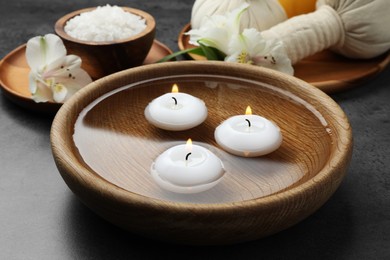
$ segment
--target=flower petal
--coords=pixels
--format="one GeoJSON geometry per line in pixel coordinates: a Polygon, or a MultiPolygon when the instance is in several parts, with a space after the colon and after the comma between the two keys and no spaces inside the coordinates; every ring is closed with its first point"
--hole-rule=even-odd
{"type": "Polygon", "coordinates": [[[265,40],[256,29],[245,29],[242,34],[232,37],[229,43],[229,55],[225,59],[225,61],[252,64],[280,71],[293,76],[294,71],[283,45],[282,41],[270,40],[265,40]]]}
{"type": "Polygon", "coordinates": [[[34,94],[37,90],[38,86],[37,85],[37,79],[38,75],[35,72],[31,71],[30,70],[29,77],[29,89],[32,94],[34,94]]]}
{"type": "Polygon", "coordinates": [[[241,52],[238,52],[234,53],[228,56],[226,56],[225,61],[228,62],[238,62],[238,57],[240,53],[241,52]]]}
{"type": "Polygon", "coordinates": [[[63,102],[78,90],[93,81],[85,71],[81,69],[81,61],[80,57],[73,55],[66,56],[66,50],[64,45],[59,37],[53,34],[46,34],[48,35],[35,37],[29,40],[27,44],[26,55],[27,62],[31,69],[29,76],[29,87],[33,100],[37,102],[45,102],[49,101],[54,102],[63,102]]]}
{"type": "Polygon", "coordinates": [[[45,71],[42,76],[46,78],[49,77],[72,77],[73,71],[79,69],[81,65],[81,58],[77,56],[73,55],[69,55],[60,58],[54,61],[47,66],[45,71]]]}
{"type": "Polygon", "coordinates": [[[276,70],[280,71],[287,74],[292,75],[294,74],[294,70],[291,61],[288,57],[287,53],[285,50],[284,45],[282,41],[273,40],[271,41],[267,41],[266,44],[265,50],[265,54],[264,56],[268,57],[266,61],[258,64],[259,65],[276,70]]]}
{"type": "Polygon", "coordinates": [[[53,96],[54,101],[58,103],[60,103],[64,101],[68,93],[68,91],[66,87],[64,85],[56,83],[52,88],[53,96]]]}
{"type": "Polygon", "coordinates": [[[240,31],[241,17],[243,13],[247,11],[250,5],[247,3],[243,3],[238,7],[230,12],[228,15],[228,26],[233,34],[238,34],[240,31]]]}
{"type": "Polygon", "coordinates": [[[69,99],[72,95],[85,86],[92,82],[91,78],[87,72],[80,68],[72,71],[73,75],[72,77],[66,77],[58,78],[58,83],[62,84],[62,85],[66,86],[68,92],[66,98],[65,96],[64,102],[69,99]]]}
{"type": "Polygon", "coordinates": [[[33,93],[32,94],[32,98],[35,102],[39,103],[40,102],[44,102],[53,101],[51,89],[47,86],[45,85],[41,82],[37,81],[37,87],[35,92],[33,93]]]}
{"type": "Polygon", "coordinates": [[[224,53],[228,53],[228,43],[231,37],[239,34],[240,30],[240,20],[242,13],[248,10],[249,4],[245,3],[225,15],[217,15],[206,17],[203,20],[201,25],[199,29],[194,29],[189,31],[186,35],[190,35],[190,43],[198,46],[197,42],[200,41],[205,45],[209,47],[213,47],[219,50],[224,53]]]}
{"type": "Polygon", "coordinates": [[[61,39],[57,36],[53,34],[48,34],[44,36],[37,36],[31,39],[27,42],[26,51],[26,59],[28,64],[31,69],[35,71],[39,71],[44,70],[45,66],[62,57],[66,56],[66,50],[64,45],[61,39]]]}

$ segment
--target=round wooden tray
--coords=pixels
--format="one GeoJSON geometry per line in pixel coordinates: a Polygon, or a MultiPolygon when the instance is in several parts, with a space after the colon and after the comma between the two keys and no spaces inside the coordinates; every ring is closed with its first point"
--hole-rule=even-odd
{"type": "Polygon", "coordinates": [[[345,174],[352,152],[352,138],[350,126],[344,113],[334,101],[321,91],[298,79],[273,71],[256,67],[220,62],[183,61],[143,66],[114,74],[96,81],[80,91],[61,107],[54,120],[51,133],[52,149],[57,166],[66,183],[84,203],[102,217],[115,224],[129,230],[149,237],[187,244],[223,244],[240,242],[255,239],[275,233],[295,224],[315,211],[330,197],[339,185],[345,174]],[[199,194],[185,195],[164,191],[155,184],[150,174],[150,167],[157,156],[170,147],[183,143],[189,138],[212,151],[224,162],[226,173],[220,183],[212,189],[199,194]],[[231,116],[243,114],[247,105],[251,105],[253,112],[278,123],[283,135],[283,143],[278,150],[266,156],[254,158],[237,157],[222,150],[214,141],[214,130],[224,120],[231,116]],[[175,132],[161,130],[149,124],[144,115],[144,109],[151,100],[167,92],[175,82],[181,91],[198,97],[205,101],[208,108],[208,117],[202,125],[187,131],[175,132]]]}
{"type": "MultiPolygon", "coordinates": [[[[29,88],[28,77],[30,70],[25,57],[25,53],[26,45],[24,44],[13,50],[0,61],[0,87],[2,88],[4,95],[17,104],[30,110],[47,113],[56,113],[63,103],[55,103],[51,102],[41,103],[37,103],[32,100],[29,88]]],[[[143,64],[151,64],[172,53],[170,49],[159,41],[155,40],[149,53],[143,64]]]]}
{"type": "MultiPolygon", "coordinates": [[[[384,70],[390,61],[390,53],[381,56],[373,59],[365,60],[355,60],[346,58],[336,54],[328,50],[326,50],[305,59],[294,65],[294,76],[307,82],[317,87],[327,93],[333,93],[357,86],[368,80],[384,70]]],[[[187,24],[179,34],[178,41],[179,50],[183,50],[195,47],[189,43],[189,36],[184,33],[188,32],[191,28],[190,24],[187,24]]],[[[192,59],[199,60],[204,60],[204,57],[198,55],[188,54],[192,59]]]]}

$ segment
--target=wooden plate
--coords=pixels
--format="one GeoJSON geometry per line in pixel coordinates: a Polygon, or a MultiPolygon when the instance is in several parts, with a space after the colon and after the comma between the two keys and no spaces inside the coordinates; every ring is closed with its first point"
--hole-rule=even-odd
{"type": "MultiPolygon", "coordinates": [[[[50,102],[44,103],[37,103],[32,100],[28,85],[28,75],[30,70],[25,57],[25,53],[26,45],[24,44],[12,51],[0,61],[0,85],[3,91],[4,95],[17,104],[30,110],[34,111],[52,113],[56,113],[62,104],[50,102]]],[[[170,49],[159,41],[155,40],[149,53],[143,64],[151,64],[172,53],[170,49]]]]}
{"type": "MultiPolygon", "coordinates": [[[[317,87],[327,93],[333,93],[357,86],[368,80],[384,70],[390,61],[390,53],[373,59],[365,60],[355,60],[346,58],[336,54],[328,50],[326,50],[305,59],[294,65],[295,72],[294,76],[303,80],[317,87]]],[[[194,47],[194,46],[188,43],[190,37],[184,34],[191,29],[190,24],[187,24],[180,33],[178,39],[178,47],[182,50],[194,47]]],[[[196,60],[204,60],[203,56],[189,54],[190,57],[196,60]]]]}
{"type": "Polygon", "coordinates": [[[296,78],[277,72],[257,67],[223,62],[182,61],[143,66],[111,75],[89,85],[64,104],[55,117],[51,132],[52,149],[57,166],[65,182],[84,203],[102,217],[123,228],[152,238],[187,244],[226,244],[252,240],[275,233],[295,224],[315,211],[333,194],[345,175],[352,151],[352,136],[350,126],[344,113],[335,102],[320,90],[296,78]],[[202,193],[189,195],[180,195],[162,190],[154,182],[150,174],[150,167],[157,156],[170,147],[184,142],[190,137],[196,143],[213,151],[224,162],[226,173],[220,183],[212,189],[202,193]],[[254,113],[265,117],[277,123],[283,135],[283,143],[277,151],[266,156],[254,158],[244,158],[231,155],[222,150],[214,140],[214,130],[224,120],[233,115],[243,114],[247,105],[251,105],[254,113]],[[174,132],[161,130],[149,124],[144,116],[144,109],[151,100],[169,91],[174,83],[178,84],[181,91],[198,97],[205,101],[208,108],[208,117],[202,125],[186,131],[174,132]]]}

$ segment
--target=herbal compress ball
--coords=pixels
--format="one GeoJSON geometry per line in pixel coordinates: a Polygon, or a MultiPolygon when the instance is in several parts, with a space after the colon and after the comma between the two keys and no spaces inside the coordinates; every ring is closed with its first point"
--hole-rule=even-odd
{"type": "Polygon", "coordinates": [[[267,39],[278,39],[284,42],[287,53],[293,64],[307,57],[323,50],[329,48],[349,58],[372,58],[382,54],[390,49],[390,31],[387,27],[390,23],[390,16],[388,10],[389,1],[385,0],[319,0],[317,3],[317,10],[312,13],[294,17],[267,30],[262,32],[263,37],[267,39]]]}

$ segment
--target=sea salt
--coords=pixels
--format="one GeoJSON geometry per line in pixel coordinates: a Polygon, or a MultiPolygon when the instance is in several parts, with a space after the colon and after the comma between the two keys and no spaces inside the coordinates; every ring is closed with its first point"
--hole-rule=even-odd
{"type": "Polygon", "coordinates": [[[65,32],[74,38],[81,40],[98,42],[105,41],[112,41],[125,39],[135,35],[143,31],[146,27],[146,20],[139,16],[125,11],[121,8],[117,6],[105,5],[107,6],[100,6],[96,9],[92,11],[83,13],[69,20],[64,27],[65,32]]]}

